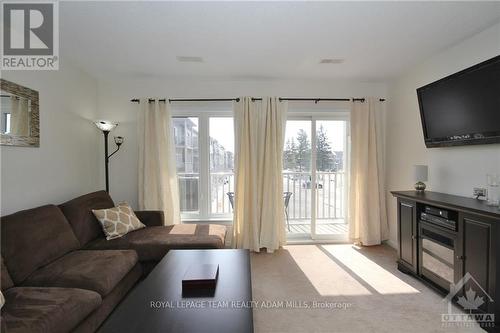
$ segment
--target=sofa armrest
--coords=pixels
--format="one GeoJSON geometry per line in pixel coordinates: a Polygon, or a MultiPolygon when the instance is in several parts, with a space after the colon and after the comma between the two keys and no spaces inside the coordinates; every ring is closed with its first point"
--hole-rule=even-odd
{"type": "Polygon", "coordinates": [[[155,210],[146,210],[142,211],[135,211],[135,213],[138,219],[144,224],[148,227],[155,226],[163,226],[164,224],[164,213],[163,211],[155,210]]]}

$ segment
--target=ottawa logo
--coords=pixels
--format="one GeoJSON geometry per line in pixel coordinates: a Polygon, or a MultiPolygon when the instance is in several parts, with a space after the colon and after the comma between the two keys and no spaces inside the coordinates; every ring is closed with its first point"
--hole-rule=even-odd
{"type": "Polygon", "coordinates": [[[488,312],[488,304],[494,302],[492,298],[477,281],[471,274],[467,272],[462,279],[455,284],[450,284],[450,292],[442,301],[447,302],[448,312],[441,315],[442,323],[443,327],[471,327],[478,326],[484,328],[489,328],[494,327],[494,314],[488,312]],[[455,306],[454,303],[455,302],[460,307],[455,306]],[[461,306],[462,311],[459,311],[461,306]]]}

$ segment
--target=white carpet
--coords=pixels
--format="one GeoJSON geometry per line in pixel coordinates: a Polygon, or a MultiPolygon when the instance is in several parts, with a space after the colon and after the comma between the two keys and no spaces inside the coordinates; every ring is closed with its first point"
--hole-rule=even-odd
{"type": "Polygon", "coordinates": [[[396,252],[388,246],[380,246],[361,248],[353,245],[339,244],[337,245],[291,245],[272,254],[262,253],[252,255],[252,274],[253,296],[258,305],[254,310],[254,328],[257,333],[270,332],[460,332],[483,331],[479,328],[455,327],[443,327],[440,314],[447,313],[447,306],[440,295],[416,279],[400,272],[396,268],[396,252]],[[329,306],[330,308],[310,308],[316,306],[329,306]]]}

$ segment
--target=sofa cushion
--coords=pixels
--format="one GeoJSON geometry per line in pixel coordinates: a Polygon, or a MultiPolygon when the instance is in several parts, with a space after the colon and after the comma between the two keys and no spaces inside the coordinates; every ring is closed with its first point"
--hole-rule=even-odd
{"type": "Polygon", "coordinates": [[[1,273],[0,271],[1,277],[0,275],[1,281],[0,290],[5,290],[14,286],[13,282],[4,263],[3,257],[0,258],[1,266],[1,273]]]}
{"type": "Polygon", "coordinates": [[[23,283],[24,286],[78,288],[90,290],[97,292],[103,297],[107,295],[134,266],[139,261],[135,251],[128,250],[90,251],[80,250],[68,254],[35,272],[27,279],[23,283]]]}
{"type": "Polygon", "coordinates": [[[88,243],[88,242],[104,235],[99,223],[92,212],[93,209],[102,209],[114,207],[114,202],[106,191],[98,191],[81,196],[60,205],[59,206],[71,225],[76,236],[82,246],[88,243]]]}
{"type": "Polygon", "coordinates": [[[5,264],[15,284],[19,284],[35,270],[46,265],[67,253],[80,247],[79,243],[72,231],[71,227],[59,208],[53,205],[49,205],[22,211],[1,218],[1,253],[5,261],[5,264]]]}
{"type": "Polygon", "coordinates": [[[159,210],[144,210],[142,211],[134,211],[134,212],[139,220],[145,225],[149,227],[152,226],[163,226],[164,224],[164,212],[159,210]]]}
{"type": "MultiPolygon", "coordinates": [[[[142,265],[138,262],[134,267],[107,296],[103,298],[101,306],[93,312],[71,332],[74,333],[82,333],[97,332],[98,328],[126,296],[129,291],[133,288],[142,276],[142,265]]],[[[136,319],[135,315],[134,313],[132,320],[136,319]]]]}
{"type": "Polygon", "coordinates": [[[106,209],[92,210],[93,213],[100,223],[107,240],[109,240],[121,237],[132,231],[144,228],[145,226],[137,217],[131,207],[126,202],[122,202],[115,207],[106,209]]]}
{"type": "Polygon", "coordinates": [[[161,226],[149,227],[131,232],[121,238],[108,241],[103,238],[94,241],[88,244],[86,248],[94,250],[103,249],[132,249],[137,251],[140,261],[159,261],[171,249],[204,249],[223,248],[225,240],[226,226],[211,224],[182,224],[173,226],[161,226]]]}
{"type": "Polygon", "coordinates": [[[49,332],[53,333],[64,332],[69,332],[81,322],[93,311],[98,308],[102,301],[100,295],[92,291],[79,289],[65,288],[43,288],[21,287],[14,287],[4,292],[6,302],[2,310],[2,327],[5,327],[5,331],[10,333],[25,332],[35,333],[38,332],[49,332]]]}

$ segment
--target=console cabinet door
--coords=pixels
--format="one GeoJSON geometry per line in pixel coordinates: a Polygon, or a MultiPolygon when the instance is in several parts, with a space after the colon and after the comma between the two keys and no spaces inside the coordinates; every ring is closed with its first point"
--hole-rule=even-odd
{"type": "MultiPolygon", "coordinates": [[[[463,262],[462,266],[461,275],[465,276],[468,272],[474,280],[478,283],[480,287],[492,297],[494,297],[495,275],[496,247],[495,237],[497,229],[496,223],[491,219],[475,215],[462,213],[460,216],[459,232],[460,236],[463,241],[460,253],[460,258],[463,262]]],[[[483,295],[471,278],[465,284],[462,293],[470,289],[477,292],[478,296],[483,296],[485,303],[480,306],[480,310],[484,311],[488,311],[488,297],[483,295]]]]}
{"type": "Polygon", "coordinates": [[[415,202],[403,200],[398,200],[398,209],[399,243],[399,255],[400,263],[413,272],[417,272],[417,244],[416,210],[416,206],[415,202]]]}

